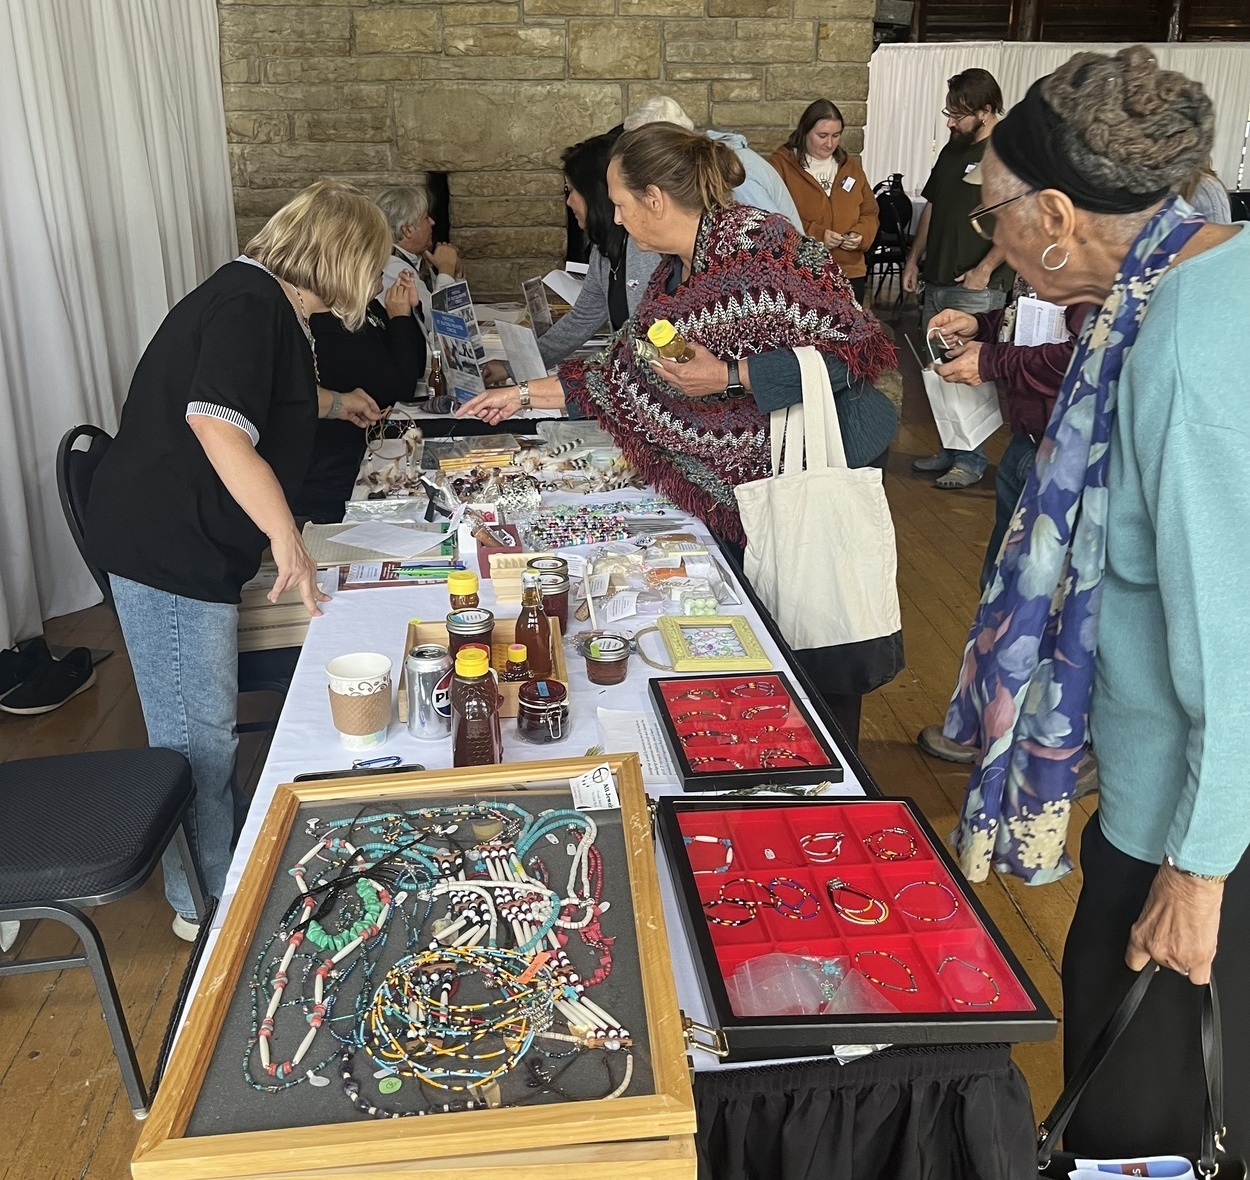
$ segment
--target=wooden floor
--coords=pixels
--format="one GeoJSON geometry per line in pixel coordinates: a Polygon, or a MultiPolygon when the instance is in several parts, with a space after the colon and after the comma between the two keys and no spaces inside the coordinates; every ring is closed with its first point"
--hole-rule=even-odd
{"type": "MultiPolygon", "coordinates": [[[[993,467],[979,486],[960,492],[939,492],[909,470],[913,458],[931,453],[937,441],[914,364],[904,348],[904,420],[891,457],[887,486],[897,531],[907,668],[894,682],[865,701],[861,753],[885,792],[915,796],[940,834],[954,827],[967,769],[927,758],[913,744],[919,728],[943,718],[967,629],[978,598],[977,579],[993,516],[993,467]]],[[[88,971],[0,979],[0,1176],[18,1180],[123,1180],[138,1131],[123,1090],[88,971]]],[[[0,760],[144,745],[146,732],[117,624],[104,607],[97,607],[47,623],[50,642],[113,648],[116,653],[98,668],[98,685],[44,719],[20,719],[0,713],[0,760]]],[[[153,1067],[187,955],[187,947],[173,936],[159,881],[136,894],[97,912],[145,1074],[153,1067]]],[[[1054,885],[1029,889],[1013,879],[996,878],[977,888],[982,901],[1051,1006],[1060,1011],[1059,961],[1080,879],[1076,873],[1054,885]]],[[[1058,1043],[1019,1047],[1016,1056],[1031,1085],[1036,1109],[1047,1109],[1061,1086],[1058,1043]]],[[[60,928],[46,925],[24,930],[9,956],[69,953],[72,940],[60,928]]],[[[249,734],[240,749],[240,782],[254,783],[268,743],[249,734]]],[[[1075,839],[1091,808],[1087,799],[1079,805],[1072,831],[1075,839]]],[[[248,703],[255,715],[270,703],[261,697],[248,703]]],[[[1006,441],[1001,436],[990,447],[995,458],[1006,441]]]]}

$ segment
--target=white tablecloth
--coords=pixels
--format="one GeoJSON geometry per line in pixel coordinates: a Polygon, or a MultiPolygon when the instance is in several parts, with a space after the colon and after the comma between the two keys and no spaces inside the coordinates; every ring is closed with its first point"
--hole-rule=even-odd
{"type": "MultiPolygon", "coordinates": [[[[323,606],[324,616],[313,619],[230,870],[200,969],[200,975],[223,923],[276,788],[303,773],[351,767],[354,755],[341,747],[332,723],[324,667],[335,656],[361,651],[381,652],[393,659],[397,683],[409,619],[440,620],[448,611],[447,591],[442,585],[352,591],[338,594],[323,606]]],[[[628,677],[619,687],[599,688],[588,683],[583,660],[566,647],[570,678],[571,733],[568,739],[557,745],[532,746],[517,739],[510,721],[504,724],[505,761],[582,757],[588,749],[602,743],[596,712],[599,707],[652,713],[647,681],[662,674],[631,655],[628,677]]],[[[702,995],[662,847],[658,846],[659,874],[679,1000],[685,1014],[699,1023],[712,1023],[702,995]]],[[[400,755],[405,763],[418,762],[433,770],[451,767],[451,742],[418,742],[397,720],[392,722],[389,740],[376,754],[400,755]]],[[[789,671],[789,665],[740,587],[736,587],[743,606],[721,611],[746,615],[777,670],[789,671]]],[[[481,604],[503,617],[516,617],[518,606],[495,603],[490,579],[481,579],[481,604]]],[[[864,794],[852,769],[844,761],[845,779],[835,790],[844,795],[864,794]]],[[[640,499],[652,493],[624,491],[578,498],[579,501],[640,499]]],[[[702,1052],[694,1054],[696,1069],[728,1068],[702,1052]]],[[[648,783],[651,795],[680,793],[680,787],[648,783]]],[[[698,521],[680,527],[705,537],[711,549],[714,543],[698,521]]],[[[476,569],[476,550],[462,554],[467,565],[476,569]]],[[[574,497],[556,496],[548,499],[570,501],[574,497]]],[[[581,628],[570,619],[571,632],[581,628]]]]}

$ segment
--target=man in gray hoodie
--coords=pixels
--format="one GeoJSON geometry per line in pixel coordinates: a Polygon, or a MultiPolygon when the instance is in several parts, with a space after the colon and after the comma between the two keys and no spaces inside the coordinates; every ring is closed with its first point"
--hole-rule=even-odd
{"type": "MultiPolygon", "coordinates": [[[[801,234],[803,229],[795,204],[779,174],[764,158],[747,146],[746,138],[740,133],[710,130],[704,131],[707,137],[731,149],[738,157],[746,172],[746,181],[734,191],[738,203],[753,206],[784,215],[801,234]]],[[[623,125],[626,132],[652,122],[670,122],[691,131],[695,130],[694,124],[681,106],[671,97],[658,96],[645,102],[625,118],[623,125]]]]}

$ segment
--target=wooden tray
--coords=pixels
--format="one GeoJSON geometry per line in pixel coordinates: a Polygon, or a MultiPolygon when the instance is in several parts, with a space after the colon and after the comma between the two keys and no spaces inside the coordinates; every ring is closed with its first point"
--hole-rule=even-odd
{"type": "Polygon", "coordinates": [[[599,1174],[601,1162],[616,1176],[694,1179],[695,1170],[690,1141],[695,1129],[693,1097],[657,873],[650,821],[638,758],[632,754],[409,774],[286,784],[278,787],[207,965],[130,1165],[135,1180],[214,1180],[298,1176],[301,1163],[313,1169],[306,1177],[358,1176],[415,1175],[437,1180],[458,1175],[491,1180],[561,1180],[599,1174]],[[643,987],[652,1091],[615,1099],[445,1113],[431,1117],[349,1122],[255,1132],[189,1136],[185,1135],[234,994],[244,983],[251,945],[302,805],[475,795],[483,791],[567,789],[569,780],[607,763],[618,790],[633,916],[627,929],[636,944],[643,987]],[[473,1168],[473,1157],[495,1153],[499,1170],[473,1168]],[[565,1148],[562,1160],[535,1154],[565,1148]],[[623,1143],[632,1145],[616,1162],[616,1153],[623,1143]],[[653,1163],[638,1161],[654,1148],[653,1163]]]}
{"type": "MultiPolygon", "coordinates": [[[[405,654],[419,644],[437,644],[447,647],[449,638],[445,625],[441,623],[409,622],[404,650],[405,654]]],[[[497,619],[492,636],[492,666],[498,674],[503,672],[506,661],[507,648],[515,639],[515,619],[497,619]]],[[[552,669],[548,678],[557,680],[568,687],[568,672],[558,620],[548,616],[550,627],[550,650],[552,669]]],[[[500,681],[498,685],[501,697],[500,716],[505,717],[516,717],[519,711],[518,698],[519,684],[500,681]]],[[[398,684],[397,702],[398,716],[401,723],[407,723],[407,706],[405,676],[402,667],[398,684]]]]}

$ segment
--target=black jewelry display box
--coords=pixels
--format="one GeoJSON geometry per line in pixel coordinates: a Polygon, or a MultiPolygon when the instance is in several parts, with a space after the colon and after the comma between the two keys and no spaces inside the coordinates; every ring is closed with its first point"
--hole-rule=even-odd
{"type": "Polygon", "coordinates": [[[650,692],[686,792],[730,790],[764,781],[798,785],[844,781],[843,765],[785,675],[775,672],[656,678],[650,681],[650,692]]]}
{"type": "Polygon", "coordinates": [[[1045,1041],[1055,1034],[1055,1018],[935,834],[911,799],[698,799],[676,796],[659,798],[660,828],[712,1023],[720,1029],[730,1062],[829,1054],[838,1045],[1045,1041]]]}

